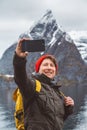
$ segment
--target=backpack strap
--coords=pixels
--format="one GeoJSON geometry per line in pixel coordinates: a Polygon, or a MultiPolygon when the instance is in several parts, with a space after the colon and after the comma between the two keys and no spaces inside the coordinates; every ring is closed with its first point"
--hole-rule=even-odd
{"type": "Polygon", "coordinates": [[[62,91],[60,91],[61,95],[61,96],[65,98],[66,97],[62,91]]]}
{"type": "Polygon", "coordinates": [[[58,94],[64,98],[66,97],[63,92],[59,90],[58,92],[60,93],[58,94]]]}
{"type": "MultiPolygon", "coordinates": [[[[18,95],[19,94],[20,94],[18,86],[14,91],[12,95],[12,99],[16,102],[18,95]]],[[[40,92],[41,88],[41,84],[39,80],[35,80],[36,88],[36,92],[40,92]]]]}
{"type": "Polygon", "coordinates": [[[36,80],[35,79],[36,85],[36,92],[40,92],[41,90],[41,85],[40,81],[36,80]]]}
{"type": "Polygon", "coordinates": [[[18,87],[14,90],[14,91],[12,95],[13,102],[14,100],[16,102],[17,99],[18,87]]]}

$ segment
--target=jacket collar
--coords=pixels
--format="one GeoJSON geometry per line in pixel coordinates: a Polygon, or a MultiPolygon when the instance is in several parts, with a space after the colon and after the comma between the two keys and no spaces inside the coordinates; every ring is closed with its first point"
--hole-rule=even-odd
{"type": "Polygon", "coordinates": [[[35,73],[36,72],[32,73],[32,75],[35,79],[39,80],[39,81],[49,85],[52,87],[55,87],[58,88],[62,86],[59,86],[55,78],[54,79],[50,79],[50,78],[43,74],[35,73]]]}

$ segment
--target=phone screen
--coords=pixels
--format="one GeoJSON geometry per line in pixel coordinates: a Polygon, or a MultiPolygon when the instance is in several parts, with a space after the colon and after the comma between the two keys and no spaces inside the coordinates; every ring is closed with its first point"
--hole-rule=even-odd
{"type": "Polygon", "coordinates": [[[23,52],[27,51],[30,52],[34,52],[45,51],[45,43],[44,39],[40,39],[38,40],[24,40],[22,44],[22,50],[23,52]]]}

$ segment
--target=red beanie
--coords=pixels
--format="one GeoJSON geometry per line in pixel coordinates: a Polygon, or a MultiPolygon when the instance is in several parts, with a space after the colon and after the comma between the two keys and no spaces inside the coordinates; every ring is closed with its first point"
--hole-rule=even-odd
{"type": "MultiPolygon", "coordinates": [[[[44,59],[49,58],[54,56],[46,54],[42,56],[36,61],[35,66],[35,71],[38,72],[41,64],[44,59]]],[[[55,64],[54,62],[56,69],[57,70],[58,70],[58,66],[55,60],[55,64]]]]}

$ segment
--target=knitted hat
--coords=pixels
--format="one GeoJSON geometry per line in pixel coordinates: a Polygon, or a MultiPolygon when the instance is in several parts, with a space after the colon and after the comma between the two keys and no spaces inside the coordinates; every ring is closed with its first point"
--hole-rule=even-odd
{"type": "Polygon", "coordinates": [[[54,57],[52,55],[46,54],[42,56],[36,61],[35,66],[35,71],[38,72],[41,64],[43,60],[47,58],[52,60],[55,65],[56,69],[56,72],[58,70],[58,66],[56,61],[54,57]]]}

